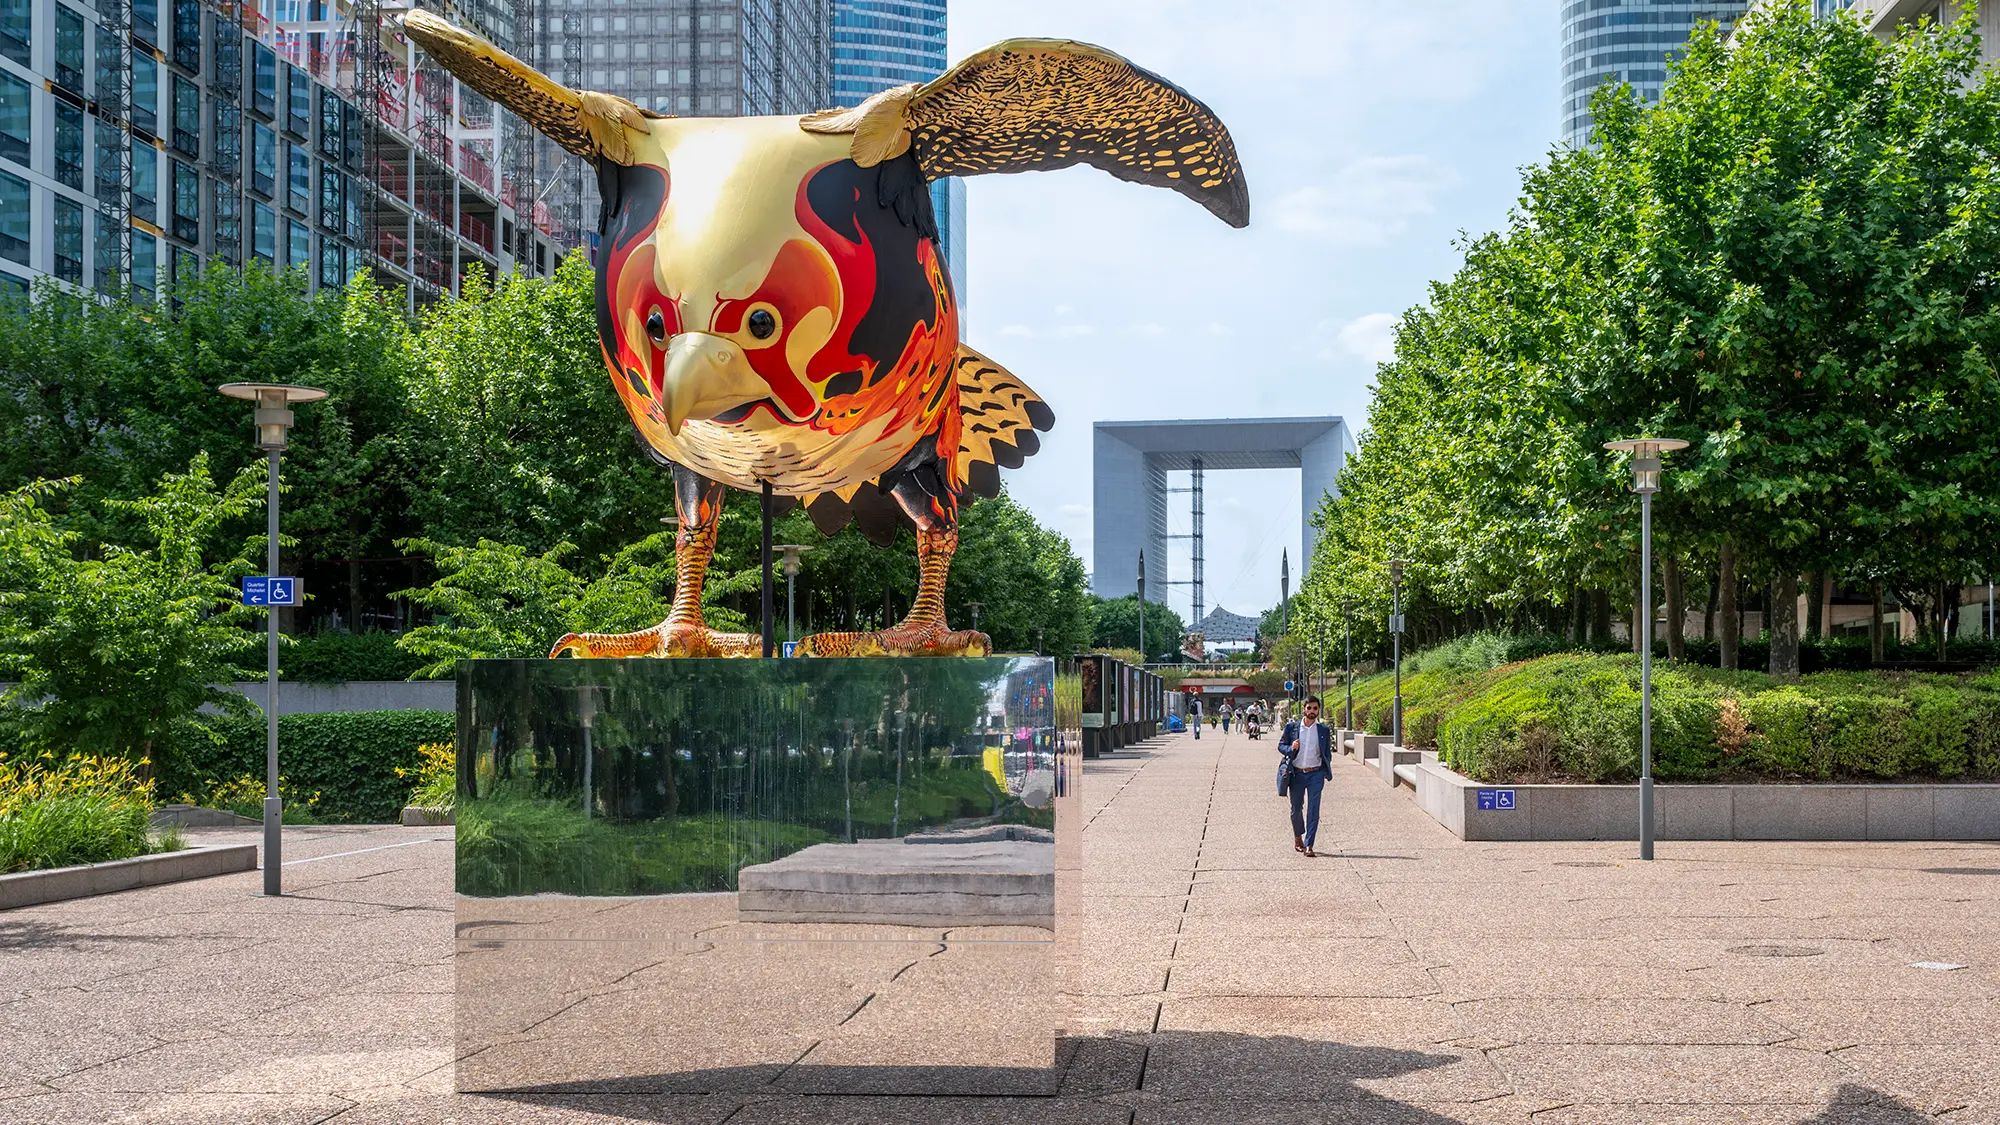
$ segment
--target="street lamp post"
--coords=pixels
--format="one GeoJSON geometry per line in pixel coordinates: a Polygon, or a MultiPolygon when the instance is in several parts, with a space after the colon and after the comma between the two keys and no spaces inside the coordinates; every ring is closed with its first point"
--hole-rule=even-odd
{"type": "MultiPolygon", "coordinates": [[[[1289,574],[1288,549],[1281,551],[1281,638],[1289,635],[1289,574]]],[[[1290,695],[1296,700],[1296,687],[1290,695]]]]}
{"type": "Polygon", "coordinates": [[[1344,728],[1352,730],[1353,706],[1352,697],[1352,637],[1351,633],[1352,613],[1352,602],[1343,601],[1345,663],[1344,678],[1346,698],[1344,728]]]}
{"type": "Polygon", "coordinates": [[[1651,565],[1651,500],[1659,489],[1662,453],[1687,448],[1688,442],[1677,439],[1641,438],[1607,442],[1604,448],[1631,453],[1634,478],[1633,490],[1640,495],[1642,524],[1641,565],[1641,608],[1639,623],[1645,636],[1634,639],[1639,643],[1642,660],[1640,818],[1640,859],[1649,861],[1654,858],[1654,801],[1650,728],[1651,711],[1650,672],[1652,650],[1651,565]]]}
{"type": "MultiPolygon", "coordinates": [[[[276,576],[280,568],[279,465],[294,420],[290,404],[323,400],[328,393],[316,388],[278,384],[230,383],[218,388],[223,395],[255,402],[254,422],[256,445],[267,453],[267,575],[276,576]]],[[[263,806],[264,837],[263,888],[265,896],[282,896],[282,801],[279,789],[278,729],[279,665],[278,650],[279,620],[275,605],[267,607],[266,794],[263,806]]]]}
{"type": "Polygon", "coordinates": [[[972,615],[972,630],[976,632],[978,628],[979,616],[983,603],[979,601],[972,601],[967,603],[972,615]]]}
{"type": "Polygon", "coordinates": [[[773,548],[782,554],[782,568],[786,578],[787,624],[786,641],[796,641],[795,602],[794,580],[801,570],[801,555],[813,549],[808,545],[785,544],[773,548]]]}
{"type": "Polygon", "coordinates": [[[1394,696],[1392,710],[1392,744],[1399,748],[1403,746],[1402,731],[1402,703],[1400,691],[1400,645],[1404,625],[1400,602],[1400,581],[1406,565],[1405,561],[1399,559],[1389,562],[1392,580],[1392,613],[1390,621],[1390,629],[1392,637],[1392,657],[1394,665],[1394,696]]]}
{"type": "Polygon", "coordinates": [[[1137,582],[1138,638],[1138,649],[1140,653],[1142,667],[1146,661],[1146,647],[1144,637],[1145,591],[1146,580],[1144,555],[1142,549],[1138,555],[1137,582]]]}

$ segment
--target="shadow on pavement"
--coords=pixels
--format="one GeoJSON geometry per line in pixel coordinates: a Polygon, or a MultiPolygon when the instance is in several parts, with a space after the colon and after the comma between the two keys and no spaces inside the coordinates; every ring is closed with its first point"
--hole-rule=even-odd
{"type": "Polygon", "coordinates": [[[1883,1093],[1850,1083],[1841,1085],[1826,1110],[1802,1122],[1798,1125],[1911,1125],[1934,1122],[1935,1118],[1911,1108],[1883,1093]]]}
{"type": "MultiPolygon", "coordinates": [[[[750,1066],[694,1072],[642,1075],[487,1092],[481,1096],[544,1107],[623,1115],[631,1120],[666,1123],[713,1120],[713,1097],[727,1095],[760,1099],[800,1099],[777,1119],[802,1121],[901,1120],[880,1098],[952,1099],[946,1103],[925,1101],[921,1117],[928,1125],[1009,1119],[1007,1105],[1024,1112],[1144,1091],[1165,1102],[1273,1099],[1324,1104],[1355,1120],[1388,1125],[1452,1125],[1454,1119],[1355,1086],[1353,1080],[1392,1078],[1463,1061],[1464,1057],[1285,1037],[1216,1032],[1172,1032],[1149,1035],[1144,1041],[1096,1038],[1063,1040],[1053,1068],[750,1066]]],[[[1063,1112],[1063,1120],[1095,1119],[1063,1112]]],[[[1108,1101],[1102,1108],[1126,1112],[1108,1101]]]]}
{"type": "Polygon", "coordinates": [[[109,944],[155,944],[177,940],[170,936],[148,935],[123,935],[82,932],[63,925],[36,921],[0,919],[0,951],[27,950],[82,950],[109,944]]]}

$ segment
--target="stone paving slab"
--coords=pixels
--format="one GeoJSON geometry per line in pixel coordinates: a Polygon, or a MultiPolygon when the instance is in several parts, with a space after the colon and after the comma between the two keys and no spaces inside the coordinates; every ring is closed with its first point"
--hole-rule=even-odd
{"type": "MultiPolygon", "coordinates": [[[[88,1122],[526,1125],[627,1122],[751,1125],[816,1122],[1366,1125],[1712,1125],[1910,1125],[1919,1121],[2000,1123],[2000,874],[2000,846],[1947,843],[1664,842],[1650,865],[1621,843],[1462,843],[1352,759],[1335,761],[1318,860],[1292,851],[1284,802],[1270,792],[1271,743],[1212,733],[1199,742],[1170,735],[1086,767],[1084,978],[1067,986],[1071,1039],[1046,1097],[862,1097],[844,1092],[839,1067],[778,1069],[705,1083],[706,1093],[550,1091],[502,1097],[453,1095],[450,829],[389,827],[288,829],[286,899],[263,899],[255,872],[0,913],[0,1125],[88,1122]],[[1964,964],[1949,972],[1912,967],[1919,960],[1964,964]]],[[[639,1007],[652,1035],[700,1015],[639,1007]]],[[[255,828],[190,831],[198,842],[254,842],[255,828]]],[[[924,976],[917,975],[899,1002],[922,1023],[924,976]]],[[[572,966],[581,987],[607,966],[572,966]]],[[[811,1046],[837,1062],[839,1043],[811,1046]]]]}

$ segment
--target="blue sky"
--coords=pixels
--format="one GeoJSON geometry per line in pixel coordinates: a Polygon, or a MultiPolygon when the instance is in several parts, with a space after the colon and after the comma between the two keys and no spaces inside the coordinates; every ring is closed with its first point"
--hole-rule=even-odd
{"type": "MultiPolygon", "coordinates": [[[[1240,0],[1235,5],[1185,0],[951,0],[950,41],[953,60],[1008,36],[1064,37],[1099,43],[1167,77],[1206,102],[1233,131],[1253,197],[1251,227],[1233,231],[1181,196],[1119,182],[1090,168],[968,179],[967,339],[1041,392],[1058,416],[1038,455],[1004,477],[1013,496],[1066,536],[1091,564],[1090,428],[1097,420],[1341,414],[1358,433],[1365,424],[1375,363],[1388,352],[1392,321],[1458,264],[1455,238],[1496,228],[1517,196],[1520,167],[1541,160],[1556,137],[1558,18],[1553,0],[1371,0],[1240,0]]],[[[1207,489],[1207,603],[1250,614],[1278,601],[1280,550],[1299,563],[1297,472],[1211,473],[1207,489]]],[[[1187,531],[1186,497],[1175,497],[1172,531],[1187,531]]],[[[1170,601],[1185,617],[1189,591],[1181,587],[1170,601]]],[[[1186,578],[1185,548],[1169,565],[1186,578]]]]}

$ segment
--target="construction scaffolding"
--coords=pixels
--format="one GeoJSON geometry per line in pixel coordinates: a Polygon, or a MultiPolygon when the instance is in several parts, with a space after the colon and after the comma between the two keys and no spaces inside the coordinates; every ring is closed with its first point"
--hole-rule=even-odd
{"type": "Polygon", "coordinates": [[[130,196],[132,181],[131,125],[129,120],[130,58],[130,0],[99,0],[95,100],[96,121],[98,232],[94,249],[95,287],[100,294],[124,296],[131,273],[130,196]]]}

